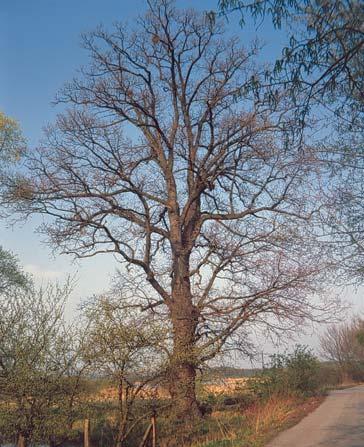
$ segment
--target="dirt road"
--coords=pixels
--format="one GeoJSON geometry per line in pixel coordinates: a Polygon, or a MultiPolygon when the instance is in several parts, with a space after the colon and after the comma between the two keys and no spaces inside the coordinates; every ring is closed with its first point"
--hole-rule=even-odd
{"type": "Polygon", "coordinates": [[[282,433],[269,444],[268,447],[364,447],[364,386],[359,386],[338,391],[331,392],[322,405],[309,415],[302,420],[299,424],[282,433]]]}

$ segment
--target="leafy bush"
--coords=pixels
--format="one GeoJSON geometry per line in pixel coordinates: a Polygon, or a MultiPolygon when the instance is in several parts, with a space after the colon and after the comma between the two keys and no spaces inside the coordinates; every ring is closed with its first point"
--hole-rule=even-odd
{"type": "Polygon", "coordinates": [[[270,396],[275,394],[288,395],[294,394],[305,395],[312,395],[317,391],[320,385],[319,378],[319,362],[312,352],[307,346],[297,345],[292,353],[278,354],[272,355],[270,365],[267,369],[264,369],[260,375],[252,384],[252,391],[256,394],[262,397],[270,396]]]}

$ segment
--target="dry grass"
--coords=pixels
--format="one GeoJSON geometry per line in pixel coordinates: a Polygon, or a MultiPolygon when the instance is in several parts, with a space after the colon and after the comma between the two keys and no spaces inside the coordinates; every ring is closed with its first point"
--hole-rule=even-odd
{"type": "Polygon", "coordinates": [[[272,396],[266,402],[254,405],[246,411],[247,420],[252,429],[253,433],[256,434],[263,433],[272,428],[278,428],[284,425],[285,423],[295,411],[298,403],[297,398],[289,397],[272,396]]]}
{"type": "Polygon", "coordinates": [[[204,437],[200,437],[191,445],[194,447],[261,447],[279,432],[295,424],[306,415],[312,411],[322,402],[322,398],[308,398],[304,399],[295,397],[284,397],[274,396],[266,401],[256,402],[244,410],[230,410],[214,412],[206,423],[208,427],[208,433],[204,437]]]}

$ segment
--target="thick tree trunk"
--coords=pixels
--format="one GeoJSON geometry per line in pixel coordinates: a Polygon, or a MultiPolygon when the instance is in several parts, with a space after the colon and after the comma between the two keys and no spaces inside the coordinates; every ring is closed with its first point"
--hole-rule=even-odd
{"type": "Polygon", "coordinates": [[[172,293],[172,303],[170,306],[170,311],[173,328],[173,353],[170,368],[170,379],[169,386],[176,417],[185,420],[189,420],[201,416],[196,396],[195,384],[197,363],[196,352],[196,332],[198,317],[195,307],[192,301],[189,279],[187,275],[182,276],[181,280],[173,280],[172,293]]]}
{"type": "MultiPolygon", "coordinates": [[[[171,366],[170,373],[170,388],[169,386],[175,416],[182,421],[183,420],[190,420],[201,416],[196,396],[195,385],[196,371],[194,366],[188,361],[174,361],[175,363],[171,366]]],[[[176,357],[179,353],[175,353],[176,357]]]]}

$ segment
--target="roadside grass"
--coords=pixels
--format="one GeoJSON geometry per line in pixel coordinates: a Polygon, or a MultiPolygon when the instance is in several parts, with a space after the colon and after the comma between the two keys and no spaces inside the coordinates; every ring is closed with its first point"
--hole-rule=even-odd
{"type": "Polygon", "coordinates": [[[209,435],[214,439],[192,444],[195,447],[261,447],[279,432],[293,425],[319,405],[324,398],[304,398],[272,396],[266,401],[257,402],[244,411],[240,411],[225,412],[214,417],[214,421],[217,426],[224,427],[224,429],[209,435]]]}
{"type": "MultiPolygon", "coordinates": [[[[296,424],[322,402],[327,391],[361,384],[357,382],[342,385],[338,385],[338,373],[332,365],[318,366],[300,349],[295,357],[288,357],[288,366],[273,367],[251,377],[232,377],[202,378],[197,385],[197,391],[204,417],[200,420],[188,426],[185,421],[176,421],[173,415],[173,401],[165,396],[167,391],[163,388],[140,394],[134,404],[129,422],[134,425],[124,444],[125,447],[135,447],[139,444],[150,423],[152,414],[157,416],[157,447],[262,447],[278,433],[296,424]]],[[[91,421],[91,445],[99,447],[111,447],[115,445],[118,421],[119,406],[117,389],[108,380],[90,380],[88,391],[75,408],[77,421],[72,428],[72,433],[67,432],[67,441],[73,441],[75,446],[82,446],[84,418],[91,421]]]]}
{"type": "Polygon", "coordinates": [[[279,432],[295,424],[319,405],[323,400],[325,396],[306,397],[288,396],[272,396],[267,399],[256,399],[246,406],[248,397],[240,395],[241,401],[235,396],[225,396],[225,400],[235,401],[235,405],[225,405],[225,409],[221,404],[217,404],[217,410],[213,409],[210,415],[206,416],[197,427],[190,428],[184,426],[183,441],[181,443],[181,432],[178,433],[178,441],[176,435],[178,427],[174,426],[172,431],[167,420],[159,420],[159,447],[262,447],[279,432]]]}

